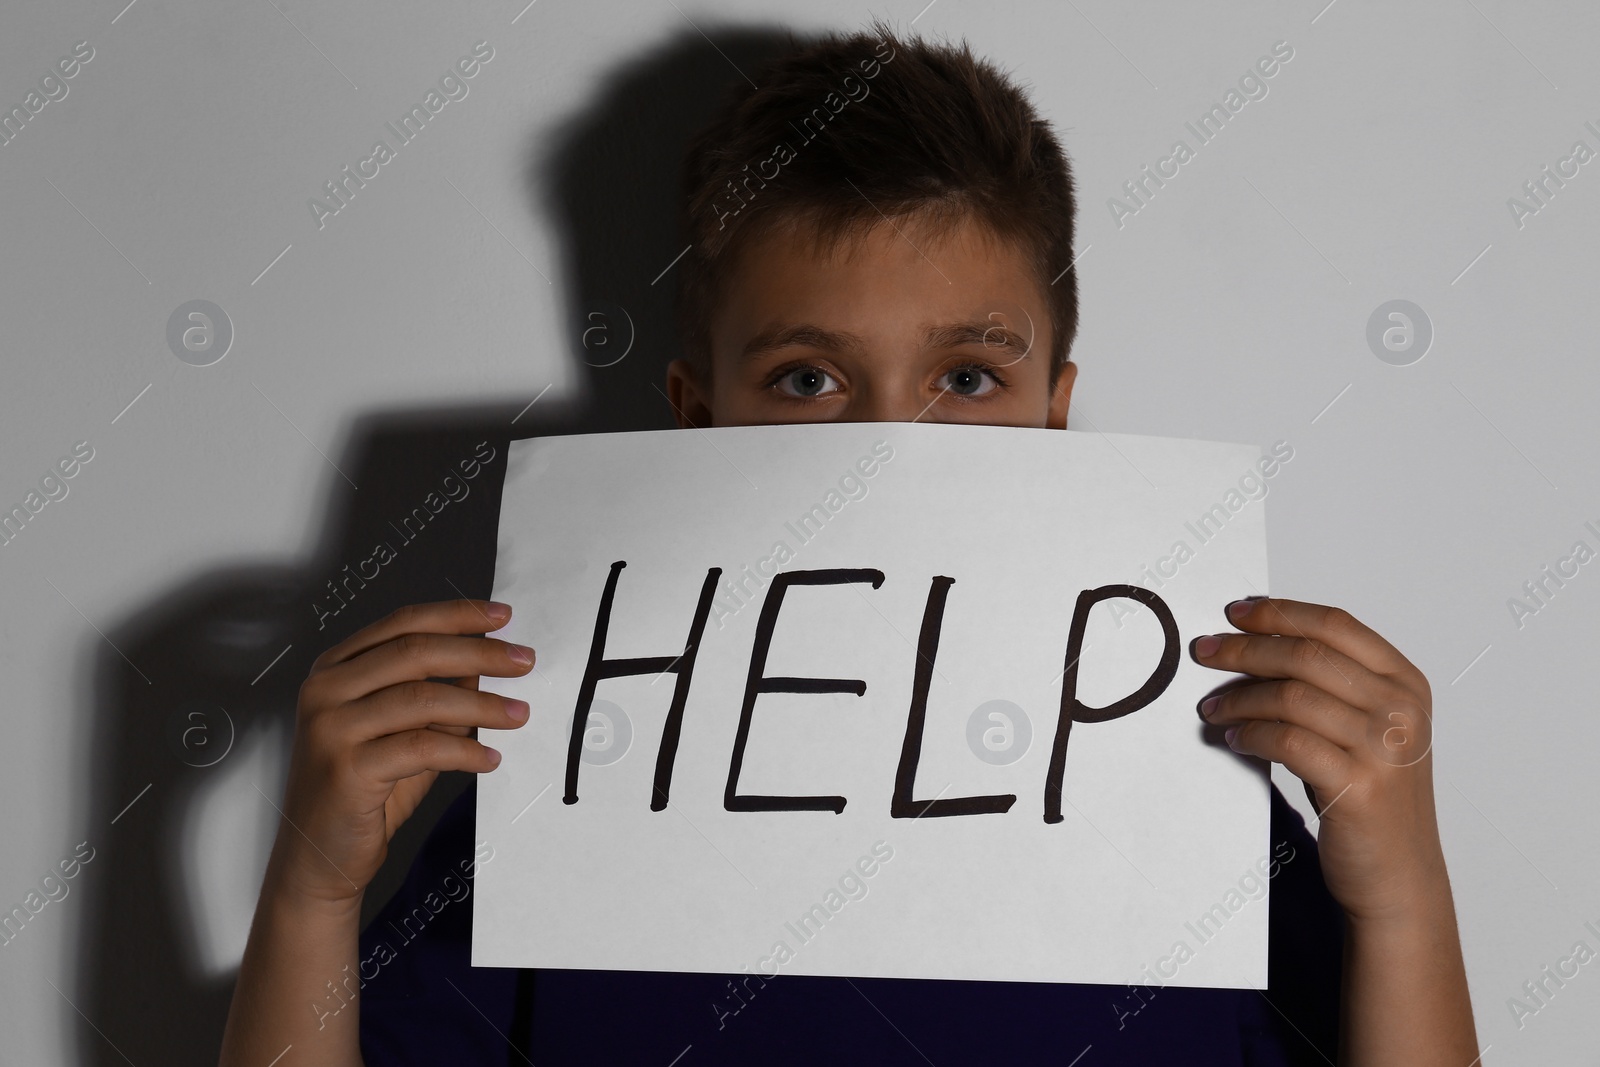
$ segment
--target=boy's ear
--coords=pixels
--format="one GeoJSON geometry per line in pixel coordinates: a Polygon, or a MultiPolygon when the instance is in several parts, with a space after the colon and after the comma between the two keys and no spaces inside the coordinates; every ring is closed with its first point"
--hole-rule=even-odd
{"type": "Polygon", "coordinates": [[[1066,429],[1071,396],[1078,368],[1077,364],[1069,360],[1064,363],[1051,395],[1047,415],[1046,428],[1057,429],[1066,429]]]}
{"type": "Polygon", "coordinates": [[[678,358],[670,362],[667,369],[666,392],[679,428],[708,427],[712,424],[708,383],[702,383],[691,364],[686,359],[678,358]]]}

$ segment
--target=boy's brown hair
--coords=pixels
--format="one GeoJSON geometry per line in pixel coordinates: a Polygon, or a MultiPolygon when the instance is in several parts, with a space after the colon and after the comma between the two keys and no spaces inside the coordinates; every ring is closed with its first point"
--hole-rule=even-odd
{"type": "Polygon", "coordinates": [[[690,245],[678,273],[678,315],[683,354],[701,376],[710,376],[710,319],[741,246],[780,225],[791,225],[825,253],[883,220],[914,216],[936,236],[967,217],[980,221],[995,235],[1022,249],[1048,301],[1054,323],[1050,384],[1067,360],[1078,325],[1076,273],[1072,263],[1075,203],[1071,167],[1048,122],[1038,116],[1022,90],[988,61],[974,57],[964,41],[959,47],[901,38],[876,18],[868,31],[829,35],[775,59],[750,75],[757,87],[741,89],[691,142],[683,160],[682,226],[690,245]]]}

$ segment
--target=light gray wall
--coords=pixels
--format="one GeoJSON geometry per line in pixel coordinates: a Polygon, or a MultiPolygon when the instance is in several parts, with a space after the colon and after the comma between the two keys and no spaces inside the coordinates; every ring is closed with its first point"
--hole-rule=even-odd
{"type": "MultiPolygon", "coordinates": [[[[1600,923],[1600,863],[1592,843],[1600,564],[1587,565],[1520,626],[1507,602],[1580,540],[1599,549],[1600,471],[1592,405],[1600,389],[1592,331],[1600,162],[1590,163],[1520,223],[1507,202],[1581,140],[1600,152],[1599,9],[1582,2],[1361,2],[969,4],[915,0],[880,12],[925,33],[961,37],[1027,82],[1077,165],[1083,315],[1074,428],[1294,445],[1295,459],[1271,485],[1272,592],[1350,608],[1426,671],[1437,695],[1436,787],[1486,1064],[1574,1064],[1600,1040],[1600,976],[1587,967],[1519,1029],[1506,1002],[1600,923]],[[1194,121],[1279,40],[1295,53],[1239,113],[1132,216],[1116,221],[1108,203],[1194,121]],[[1368,347],[1368,317],[1396,298],[1421,306],[1435,336],[1420,362],[1391,366],[1368,347]]],[[[553,208],[537,175],[568,121],[642,58],[670,53],[666,69],[705,74],[659,79],[661,99],[737,75],[700,30],[856,27],[870,14],[851,4],[494,3],[348,5],[119,0],[10,7],[0,18],[0,107],[11,109],[82,40],[94,55],[0,152],[3,338],[0,503],[10,508],[81,440],[94,456],[0,553],[6,740],[0,747],[0,905],[9,908],[83,841],[101,853],[160,797],[97,790],[94,742],[123,694],[146,684],[182,694],[201,662],[124,663],[113,639],[209,574],[302,565],[347,492],[341,470],[360,418],[422,406],[509,409],[571,397],[583,381],[570,308],[603,294],[577,292],[572,264],[613,250],[569,247],[580,227],[553,208]],[[307,204],[479,40],[495,50],[469,88],[320,228],[307,204]],[[222,307],[235,335],[224,359],[203,368],[179,361],[167,340],[169,315],[197,298],[222,307]]],[[[168,863],[185,890],[186,958],[224,984],[242,945],[275,812],[260,798],[281,789],[281,734],[244,737],[194,797],[168,863]]],[[[122,892],[93,861],[0,954],[0,1019],[8,1060],[35,1063],[115,1060],[77,1004],[84,981],[83,897],[122,892]]],[[[674,176],[616,142],[606,181],[667,206],[674,176]]],[[[680,250],[663,211],[650,227],[614,239],[636,263],[666,268],[680,250]]],[[[273,659],[264,635],[227,631],[218,640],[253,650],[227,667],[245,680],[273,659]]],[[[672,347],[659,331],[640,340],[652,359],[672,347]]],[[[140,729],[170,731],[170,712],[140,729]]],[[[268,691],[292,701],[293,678],[268,691]]]]}

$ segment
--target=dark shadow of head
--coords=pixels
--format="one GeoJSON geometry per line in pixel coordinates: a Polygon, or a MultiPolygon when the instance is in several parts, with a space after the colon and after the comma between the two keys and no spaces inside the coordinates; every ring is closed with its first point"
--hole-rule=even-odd
{"type": "MultiPolygon", "coordinates": [[[[511,439],[543,435],[667,429],[675,424],[663,391],[665,363],[677,353],[672,265],[685,247],[679,228],[679,160],[691,136],[762,61],[794,46],[789,30],[763,27],[702,35],[688,25],[677,39],[620,67],[585,110],[529,143],[524,174],[533,211],[549,219],[562,247],[548,280],[507,247],[504,269],[525,272],[530,300],[553,284],[563,319],[559,329],[526,340],[527,388],[515,396],[369,412],[355,419],[343,447],[330,449],[324,498],[304,505],[321,528],[311,558],[284,565],[272,561],[203,571],[106,628],[76,722],[91,722],[89,786],[76,822],[95,855],[77,875],[81,925],[75,980],[61,988],[74,1001],[79,1063],[215,1063],[266,849],[277,827],[299,687],[320,652],[405,603],[491,594],[503,462],[511,439]],[[546,395],[547,368],[564,364],[574,370],[546,395]]],[[[394,840],[384,868],[365,894],[364,917],[370,917],[393,892],[438,813],[470,783],[467,775],[449,772],[394,840]]],[[[470,365],[469,353],[440,353],[439,357],[470,365]]]]}

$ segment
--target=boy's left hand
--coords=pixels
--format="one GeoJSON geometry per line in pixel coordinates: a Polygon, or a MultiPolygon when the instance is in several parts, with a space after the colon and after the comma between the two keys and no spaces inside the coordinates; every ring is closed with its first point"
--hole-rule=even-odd
{"type": "Polygon", "coordinates": [[[1426,677],[1385,639],[1341,609],[1280,598],[1265,598],[1229,603],[1226,617],[1245,633],[1207,635],[1191,642],[1191,656],[1203,666],[1256,676],[1231,683],[1200,703],[1204,721],[1228,728],[1228,742],[1235,751],[1281,763],[1304,781],[1321,818],[1317,841],[1325,884],[1348,916],[1382,921],[1414,914],[1448,889],[1436,818],[1431,773],[1431,690],[1426,677]]]}

